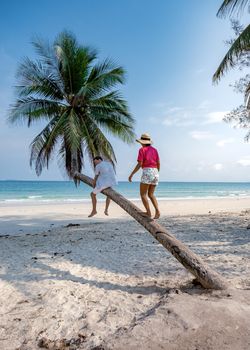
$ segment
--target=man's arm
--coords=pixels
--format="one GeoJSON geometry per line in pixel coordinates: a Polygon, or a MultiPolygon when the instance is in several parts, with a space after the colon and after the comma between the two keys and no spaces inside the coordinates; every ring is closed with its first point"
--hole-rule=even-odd
{"type": "Polygon", "coordinates": [[[95,175],[94,180],[94,189],[96,186],[97,178],[99,177],[99,173],[98,175],[95,175]]]}

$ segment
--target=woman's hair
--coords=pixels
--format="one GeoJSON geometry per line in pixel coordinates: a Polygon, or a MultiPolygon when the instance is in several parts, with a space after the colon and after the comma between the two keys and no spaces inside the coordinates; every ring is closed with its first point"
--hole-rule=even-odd
{"type": "Polygon", "coordinates": [[[103,158],[100,156],[96,156],[96,158],[95,156],[93,160],[99,160],[103,161],[103,158]]]}

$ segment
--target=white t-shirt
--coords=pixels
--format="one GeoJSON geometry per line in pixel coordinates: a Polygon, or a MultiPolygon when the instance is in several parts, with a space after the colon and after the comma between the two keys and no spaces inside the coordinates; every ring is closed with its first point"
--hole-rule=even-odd
{"type": "Polygon", "coordinates": [[[110,187],[115,186],[117,183],[115,175],[114,169],[111,163],[107,161],[101,161],[100,163],[96,165],[95,170],[95,175],[99,175],[97,179],[96,186],[94,190],[95,193],[101,192],[104,189],[110,187]]]}

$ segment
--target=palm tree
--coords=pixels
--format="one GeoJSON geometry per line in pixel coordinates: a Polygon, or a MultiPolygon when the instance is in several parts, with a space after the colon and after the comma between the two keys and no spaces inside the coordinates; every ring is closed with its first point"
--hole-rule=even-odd
{"type": "Polygon", "coordinates": [[[46,125],[43,129],[34,139],[31,144],[30,166],[35,165],[35,170],[39,177],[44,167],[48,167],[53,154],[57,152],[59,163],[66,170],[67,174],[72,179],[75,171],[81,172],[86,154],[92,159],[97,154],[109,160],[114,164],[116,160],[114,150],[104,133],[107,132],[128,143],[132,142],[134,138],[133,126],[134,120],[128,111],[127,104],[118,91],[114,89],[116,85],[124,83],[125,72],[123,68],[114,64],[111,60],[107,59],[102,62],[97,62],[97,54],[95,50],[89,47],[79,45],[73,34],[63,31],[57,38],[52,45],[40,39],[33,40],[33,46],[39,56],[39,60],[24,59],[20,65],[17,74],[18,83],[17,90],[17,99],[10,109],[9,122],[14,123],[20,121],[27,122],[28,127],[41,120],[46,121],[46,125]]]}
{"type": "MultiPolygon", "coordinates": [[[[250,25],[248,25],[233,43],[221,62],[219,66],[213,76],[213,81],[215,82],[219,81],[222,76],[229,68],[234,66],[237,61],[242,54],[243,53],[250,51],[250,25]]],[[[242,12],[247,5],[248,12],[250,12],[250,0],[224,0],[219,10],[218,11],[217,15],[222,17],[227,15],[231,16],[236,13],[238,14],[241,10],[242,12]]]]}

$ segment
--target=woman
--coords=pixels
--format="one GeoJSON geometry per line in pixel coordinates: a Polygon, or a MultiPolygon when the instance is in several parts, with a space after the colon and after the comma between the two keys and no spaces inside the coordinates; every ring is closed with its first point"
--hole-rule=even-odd
{"type": "Polygon", "coordinates": [[[149,134],[146,133],[141,135],[141,138],[135,141],[139,142],[142,146],[139,151],[137,160],[138,162],[128,179],[131,182],[134,174],[141,168],[143,169],[140,185],[140,193],[143,204],[146,210],[146,215],[151,217],[151,212],[149,204],[148,197],[149,197],[155,209],[155,214],[154,219],[158,219],[160,217],[160,213],[157,200],[154,194],[155,189],[158,184],[159,179],[160,161],[158,153],[156,149],[150,145],[153,143],[149,134]]]}

